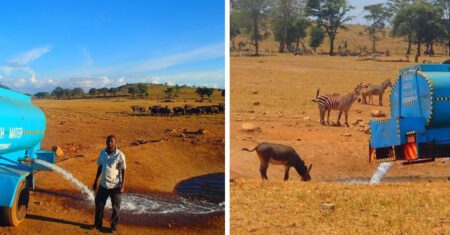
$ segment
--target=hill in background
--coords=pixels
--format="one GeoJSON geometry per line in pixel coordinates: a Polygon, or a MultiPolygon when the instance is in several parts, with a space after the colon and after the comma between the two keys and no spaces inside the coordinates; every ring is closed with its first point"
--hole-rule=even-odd
{"type": "MultiPolygon", "coordinates": [[[[358,24],[350,24],[345,26],[349,29],[340,29],[338,30],[335,42],[335,51],[338,52],[338,48],[339,46],[343,47],[346,40],[350,51],[359,52],[362,48],[366,47],[370,52],[372,43],[367,32],[365,30],[365,26],[358,24]]],[[[377,42],[377,51],[384,53],[387,49],[391,55],[403,56],[405,55],[408,43],[404,38],[392,37],[389,36],[389,29],[386,30],[386,35],[377,42]]],[[[260,51],[268,53],[278,53],[279,43],[275,40],[272,32],[270,32],[270,36],[266,39],[261,41],[260,46],[260,51]]],[[[236,48],[238,47],[239,41],[245,43],[244,50],[254,51],[254,48],[250,41],[248,36],[244,34],[240,34],[235,41],[236,48]]],[[[316,49],[318,54],[324,53],[328,53],[330,45],[328,38],[325,35],[324,43],[316,49]]],[[[446,51],[446,45],[438,43],[436,43],[434,49],[436,55],[443,55],[446,51]]],[[[313,50],[308,46],[309,38],[309,28],[308,31],[308,36],[303,39],[304,46],[308,49],[313,50]]],[[[414,55],[416,47],[414,43],[412,46],[412,56],[414,55]]],[[[302,43],[298,47],[303,48],[302,43]]],[[[422,46],[422,50],[424,50],[425,46],[422,46]]]]}

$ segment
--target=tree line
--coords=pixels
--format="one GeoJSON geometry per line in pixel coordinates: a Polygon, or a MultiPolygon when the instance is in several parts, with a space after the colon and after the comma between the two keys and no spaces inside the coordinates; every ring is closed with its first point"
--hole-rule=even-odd
{"type": "MultiPolygon", "coordinates": [[[[67,88],[57,87],[50,92],[38,92],[32,96],[38,99],[52,98],[59,99],[89,98],[104,97],[117,97],[118,95],[125,96],[131,96],[132,98],[141,97],[141,98],[149,96],[149,89],[148,84],[142,83],[136,84],[128,84],[115,88],[90,88],[87,93],[81,88],[77,87],[72,89],[67,88]]],[[[178,97],[180,92],[181,88],[186,88],[189,86],[179,86],[177,85],[173,86],[169,86],[165,84],[166,87],[164,91],[167,99],[172,99],[178,97]]],[[[211,99],[212,94],[216,89],[204,87],[197,87],[193,86],[192,88],[196,88],[195,92],[200,98],[201,98],[202,102],[205,96],[211,99]]],[[[217,89],[218,91],[222,92],[222,96],[224,96],[224,90],[220,89],[217,89]]]]}
{"type": "MultiPolygon", "coordinates": [[[[260,42],[268,37],[272,33],[279,46],[278,50],[281,54],[288,48],[299,49],[300,45],[306,50],[304,39],[309,35],[308,45],[315,51],[323,42],[326,36],[330,43],[328,54],[335,55],[335,41],[338,31],[346,28],[345,24],[354,18],[348,14],[354,8],[345,0],[231,0],[230,38],[232,51],[236,49],[236,37],[242,33],[250,37],[250,44],[254,47],[255,55],[258,56],[260,42]]],[[[425,45],[427,54],[434,54],[433,45],[437,42],[447,44],[447,52],[450,56],[450,0],[388,0],[387,3],[372,4],[364,7],[364,17],[369,23],[365,27],[371,42],[371,51],[376,52],[376,45],[380,38],[386,34],[389,26],[389,35],[393,37],[403,37],[408,41],[407,56],[411,53],[412,44],[417,45],[416,58],[421,55],[421,46],[425,45]]],[[[244,42],[239,42],[238,47],[243,46],[244,42]]]]}

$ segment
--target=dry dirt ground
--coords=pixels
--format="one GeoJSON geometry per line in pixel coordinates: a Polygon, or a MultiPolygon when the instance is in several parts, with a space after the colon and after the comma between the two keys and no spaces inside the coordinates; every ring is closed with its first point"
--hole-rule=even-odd
{"type": "MultiPolygon", "coordinates": [[[[369,135],[360,130],[358,125],[351,125],[358,119],[362,119],[364,124],[373,119],[370,114],[372,109],[378,109],[389,115],[389,88],[383,99],[384,106],[378,106],[378,100],[374,98],[376,106],[354,103],[349,114],[350,127],[320,126],[317,105],[310,100],[315,98],[317,89],[320,88],[320,94],[340,93],[345,94],[351,91],[360,82],[380,83],[386,79],[395,80],[399,69],[413,64],[406,63],[359,61],[354,57],[304,56],[279,55],[262,57],[231,57],[231,161],[230,166],[232,183],[231,188],[231,224],[232,232],[253,232],[268,227],[275,228],[274,232],[287,232],[283,230],[276,230],[276,225],[271,226],[269,222],[271,218],[286,216],[294,216],[287,207],[296,207],[296,203],[303,203],[301,198],[276,209],[267,210],[265,206],[274,203],[283,203],[281,198],[289,194],[290,187],[303,188],[304,184],[298,182],[299,178],[294,169],[290,171],[292,184],[283,184],[284,166],[271,165],[268,170],[269,186],[260,183],[259,162],[256,154],[242,151],[243,147],[252,148],[258,143],[266,141],[290,145],[295,148],[308,165],[313,164],[311,174],[312,180],[306,189],[320,195],[320,189],[329,187],[337,191],[327,190],[338,198],[343,187],[355,192],[351,197],[362,198],[367,194],[375,195],[380,192],[389,192],[390,186],[380,187],[385,190],[367,186],[361,192],[357,186],[334,183],[324,184],[321,182],[331,182],[341,179],[370,178],[379,164],[368,163],[368,145],[369,135]],[[258,215],[270,210],[266,222],[258,220],[258,215]],[[242,128],[249,125],[260,129],[250,133],[242,128]],[[248,224],[238,221],[244,217],[248,224]],[[278,184],[283,190],[275,191],[278,184]],[[248,200],[255,202],[247,204],[248,200]]],[[[412,179],[419,181],[444,181],[450,174],[449,162],[440,160],[433,163],[418,165],[406,166],[396,163],[386,176],[393,178],[412,179]]],[[[324,226],[339,232],[358,231],[356,230],[338,230],[345,224],[344,219],[355,219],[350,217],[340,216],[332,223],[328,223],[324,226]]],[[[401,187],[416,189],[421,189],[422,185],[408,184],[401,187]]],[[[336,122],[338,112],[332,111],[329,121],[336,122]]],[[[349,226],[362,224],[367,218],[358,216],[359,221],[349,226]]],[[[444,61],[444,57],[420,58],[436,61],[444,61]]],[[[298,215],[296,224],[306,221],[304,216],[298,215]]],[[[409,191],[397,191],[399,200],[409,191]]],[[[446,183],[429,186],[437,190],[446,183]]],[[[308,231],[299,226],[293,231],[302,232],[308,231]]],[[[312,226],[318,225],[318,221],[313,221],[312,226]]],[[[396,216],[402,211],[395,211],[396,216]]],[[[310,213],[321,213],[316,210],[310,213]]],[[[450,227],[446,224],[446,232],[450,227]]],[[[386,208],[393,209],[389,204],[386,208]]],[[[401,231],[393,229],[394,233],[401,231]]],[[[380,201],[371,201],[376,204],[380,201]]]]}
{"type": "MultiPolygon", "coordinates": [[[[125,153],[127,162],[126,193],[147,193],[163,195],[173,195],[175,185],[182,180],[196,176],[211,173],[224,172],[224,114],[175,117],[154,117],[143,115],[134,115],[131,111],[130,105],[155,105],[155,102],[138,99],[110,99],[52,100],[33,101],[45,112],[47,119],[47,131],[42,143],[42,149],[50,149],[55,145],[60,146],[65,153],[64,157],[58,159],[57,165],[69,171],[84,184],[91,186],[95,177],[97,155],[104,146],[105,137],[110,134],[118,136],[119,148],[125,153]],[[195,131],[201,128],[207,131],[204,135],[181,135],[184,129],[195,131]],[[131,144],[136,140],[150,140],[155,142],[139,145],[131,144]]],[[[11,228],[0,227],[0,234],[96,234],[97,230],[90,230],[89,225],[93,224],[93,207],[83,202],[81,193],[55,172],[39,172],[35,179],[37,190],[32,192],[27,219],[19,227],[11,228]]],[[[209,216],[191,216],[187,215],[169,216],[136,216],[123,214],[118,234],[181,233],[197,233],[216,234],[224,232],[224,213],[209,216]]],[[[109,225],[109,213],[105,217],[104,227],[109,225]]]]}

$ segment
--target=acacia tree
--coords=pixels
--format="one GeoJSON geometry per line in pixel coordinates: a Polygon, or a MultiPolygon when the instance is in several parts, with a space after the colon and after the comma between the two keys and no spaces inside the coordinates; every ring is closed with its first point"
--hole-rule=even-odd
{"type": "Polygon", "coordinates": [[[274,4],[274,8],[272,12],[272,20],[271,24],[273,33],[274,31],[275,40],[279,42],[279,53],[283,53],[286,46],[288,38],[288,33],[289,35],[292,31],[288,29],[290,29],[294,20],[296,14],[299,6],[295,0],[277,0],[274,4]]]}
{"type": "Polygon", "coordinates": [[[314,52],[316,52],[316,48],[320,46],[323,42],[324,40],[324,36],[325,36],[323,31],[319,26],[315,26],[310,29],[310,38],[309,45],[312,49],[313,47],[314,52]]]}
{"type": "Polygon", "coordinates": [[[148,91],[148,87],[147,85],[143,83],[139,83],[138,85],[137,83],[137,91],[141,97],[146,96],[148,96],[149,90],[148,91]]]}
{"type": "Polygon", "coordinates": [[[89,90],[89,94],[93,97],[95,97],[97,94],[98,90],[96,88],[92,88],[89,90]]]}
{"type": "Polygon", "coordinates": [[[212,88],[202,87],[204,88],[198,88],[196,89],[196,93],[201,97],[201,101],[205,100],[204,99],[204,96],[208,96],[209,100],[211,100],[211,97],[213,93],[214,89],[212,88]]]}
{"type": "Polygon", "coordinates": [[[385,22],[388,21],[391,16],[388,9],[381,3],[380,4],[376,4],[370,5],[364,7],[364,10],[368,12],[369,13],[363,17],[370,22],[370,25],[366,27],[366,31],[368,31],[370,38],[372,42],[372,51],[376,53],[376,42],[380,39],[378,36],[379,33],[383,34],[385,33],[384,28],[385,30],[385,22]]]}
{"type": "Polygon", "coordinates": [[[302,41],[303,49],[305,49],[305,46],[302,40],[307,36],[307,29],[311,24],[309,20],[305,17],[302,15],[296,17],[290,26],[290,32],[287,39],[287,43],[289,44],[293,43],[296,43],[296,49],[300,48],[299,47],[299,43],[302,41]]]}
{"type": "Polygon", "coordinates": [[[73,94],[73,96],[83,97],[84,95],[84,90],[82,88],[78,87],[76,88],[74,88],[72,92],[73,94]]]}
{"type": "Polygon", "coordinates": [[[133,86],[129,86],[128,89],[128,93],[132,95],[132,98],[135,98],[135,96],[138,91],[139,90],[135,87],[137,86],[131,85],[133,86]]]}
{"type": "Polygon", "coordinates": [[[99,91],[101,93],[103,93],[103,96],[106,97],[106,95],[109,91],[110,90],[106,87],[102,87],[104,88],[100,88],[99,91]]]}
{"type": "Polygon", "coordinates": [[[354,8],[348,4],[346,0],[308,0],[307,7],[309,14],[315,18],[318,26],[322,27],[330,40],[330,44],[329,55],[334,55],[334,42],[336,37],[337,31],[340,27],[345,29],[344,23],[350,21],[353,17],[348,15],[349,11],[354,8]]]}
{"type": "MultiPolygon", "coordinates": [[[[397,14],[404,17],[396,17],[397,21],[394,20],[393,31],[395,30],[402,29],[402,26],[406,26],[410,29],[412,34],[413,40],[417,45],[416,55],[415,58],[415,62],[418,62],[418,58],[421,54],[421,47],[422,43],[426,43],[429,45],[438,39],[443,37],[446,33],[445,32],[445,27],[442,23],[442,12],[434,5],[428,2],[422,1],[418,1],[404,7],[397,14]]],[[[399,31],[404,35],[405,33],[403,28],[403,31],[399,31]]]]}
{"type": "Polygon", "coordinates": [[[235,9],[231,9],[230,16],[230,31],[231,49],[233,50],[237,49],[236,48],[235,40],[238,35],[241,34],[239,20],[239,12],[235,9]]]}
{"type": "Polygon", "coordinates": [[[259,42],[264,39],[268,37],[268,27],[270,7],[271,0],[241,0],[234,3],[240,11],[242,21],[242,25],[246,32],[250,37],[251,41],[255,48],[255,56],[259,56],[259,42]]]}
{"type": "Polygon", "coordinates": [[[446,42],[447,46],[447,53],[450,57],[450,0],[435,0],[435,3],[442,14],[442,21],[445,28],[445,33],[443,36],[443,41],[446,42]]]}
{"type": "Polygon", "coordinates": [[[38,98],[36,99],[41,99],[50,98],[51,96],[52,95],[48,92],[36,92],[38,93],[34,94],[34,97],[38,98]]]}
{"type": "Polygon", "coordinates": [[[52,95],[56,97],[57,99],[61,99],[64,95],[64,89],[60,87],[57,87],[52,91],[52,95]]]}
{"type": "Polygon", "coordinates": [[[386,2],[386,6],[388,10],[392,17],[394,15],[400,10],[407,5],[408,5],[414,2],[416,0],[389,0],[386,2]]]}
{"type": "Polygon", "coordinates": [[[167,87],[165,91],[164,92],[167,96],[167,98],[172,99],[174,97],[175,91],[174,87],[167,87]]]}
{"type": "Polygon", "coordinates": [[[117,95],[118,89],[116,88],[110,88],[109,91],[115,98],[117,95]]]}
{"type": "Polygon", "coordinates": [[[65,97],[67,99],[71,99],[73,95],[73,93],[71,89],[65,88],[67,89],[63,89],[63,97],[65,97]]]}
{"type": "Polygon", "coordinates": [[[392,36],[405,36],[408,42],[408,46],[406,51],[406,55],[410,55],[413,41],[413,28],[414,28],[412,16],[414,14],[411,7],[407,4],[406,3],[403,5],[399,6],[398,10],[395,14],[392,20],[392,30],[391,32],[392,36]]]}

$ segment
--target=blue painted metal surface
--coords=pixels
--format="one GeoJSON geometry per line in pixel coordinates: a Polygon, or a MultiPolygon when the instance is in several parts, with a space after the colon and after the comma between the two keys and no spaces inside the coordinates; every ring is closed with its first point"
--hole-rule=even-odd
{"type": "Polygon", "coordinates": [[[46,125],[46,120],[43,111],[32,104],[30,97],[7,89],[0,88],[0,187],[1,191],[0,196],[0,206],[4,206],[11,207],[15,197],[16,190],[20,182],[26,178],[30,187],[34,188],[33,170],[37,169],[33,164],[21,162],[27,158],[39,158],[54,163],[55,157],[53,152],[40,150],[40,143],[44,136],[46,125]]]}
{"type": "Polygon", "coordinates": [[[391,118],[384,120],[373,120],[370,122],[371,128],[371,136],[370,143],[371,155],[380,149],[392,149],[391,152],[385,151],[384,157],[377,154],[376,159],[404,160],[409,160],[407,155],[409,154],[412,147],[417,150],[417,155],[415,159],[423,158],[450,157],[450,151],[445,154],[450,148],[450,64],[423,64],[409,67],[400,70],[398,78],[391,89],[390,102],[390,106],[391,118]],[[411,136],[411,140],[406,139],[408,135],[411,136]],[[439,152],[439,148],[444,150],[439,152]],[[386,156],[388,153],[392,156],[386,156]]]}

